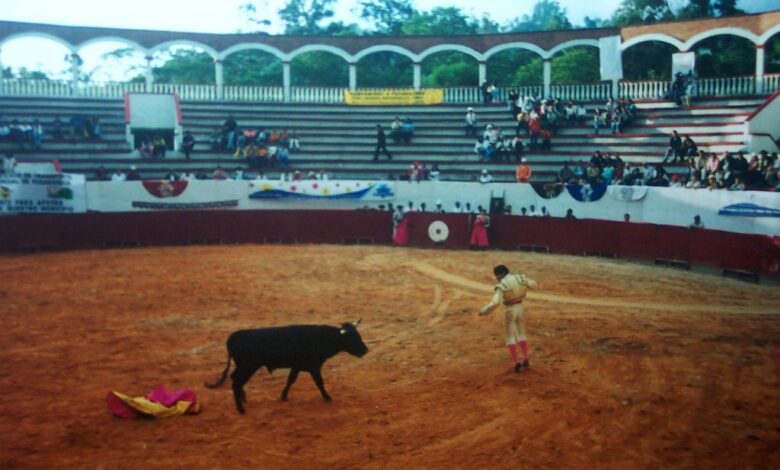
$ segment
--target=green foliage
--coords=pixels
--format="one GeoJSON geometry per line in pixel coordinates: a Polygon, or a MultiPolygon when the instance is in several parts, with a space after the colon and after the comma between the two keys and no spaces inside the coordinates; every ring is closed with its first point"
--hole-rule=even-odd
{"type": "Polygon", "coordinates": [[[404,21],[415,11],[411,0],[364,0],[360,2],[361,10],[360,16],[374,24],[375,31],[379,34],[392,35],[397,35],[401,34],[404,21]]]}
{"type": "MultiPolygon", "coordinates": [[[[516,75],[520,68],[536,60],[540,60],[538,54],[524,49],[513,49],[500,52],[490,57],[487,64],[487,78],[489,82],[493,82],[498,86],[502,87],[521,84],[517,81],[516,75]]],[[[537,78],[541,82],[541,76],[537,78]]],[[[541,73],[541,66],[538,73],[541,73]]]]}
{"type": "Polygon", "coordinates": [[[731,16],[746,13],[742,10],[737,8],[736,7],[737,0],[715,0],[714,3],[714,8],[717,12],[719,17],[727,16],[731,16]]]}
{"type": "Polygon", "coordinates": [[[357,73],[358,85],[362,87],[402,87],[407,88],[412,86],[413,82],[413,65],[411,59],[405,56],[391,52],[379,52],[369,55],[361,59],[357,64],[357,73]]]}
{"type": "Polygon", "coordinates": [[[224,60],[223,67],[223,73],[225,85],[264,86],[281,86],[283,79],[282,63],[278,58],[268,53],[255,50],[245,50],[231,54],[224,60]]]}
{"type": "Polygon", "coordinates": [[[171,57],[160,67],[153,68],[153,73],[154,81],[158,83],[193,84],[215,84],[215,71],[213,59],[208,53],[198,51],[191,49],[178,49],[171,53],[171,57]]]}
{"type": "Polygon", "coordinates": [[[613,15],[612,22],[614,26],[623,26],[635,24],[640,24],[653,23],[663,21],[669,21],[674,19],[674,14],[670,8],[667,0],[623,0],[618,8],[613,15]]]}
{"type": "Polygon", "coordinates": [[[349,82],[349,76],[348,65],[342,58],[330,53],[319,51],[313,51],[296,56],[291,63],[291,85],[296,86],[327,87],[347,87],[349,82]]]}
{"type": "Polygon", "coordinates": [[[29,80],[49,80],[49,78],[45,72],[41,71],[30,70],[25,67],[20,67],[17,73],[15,75],[12,69],[13,68],[9,67],[3,70],[3,78],[15,78],[29,80]]]}
{"type": "Polygon", "coordinates": [[[429,12],[414,12],[404,23],[402,27],[402,34],[407,35],[469,35],[476,34],[478,29],[478,25],[477,21],[467,15],[457,7],[438,7],[429,12]]]}
{"type": "Polygon", "coordinates": [[[478,86],[478,65],[475,59],[469,56],[459,52],[452,51],[450,52],[440,52],[426,58],[422,65],[423,85],[427,87],[451,87],[474,86],[478,86]]]}
{"type": "Polygon", "coordinates": [[[671,72],[672,54],[678,52],[677,48],[667,43],[656,41],[641,43],[624,50],[622,55],[624,80],[671,80],[671,72]]]}
{"type": "Polygon", "coordinates": [[[699,77],[726,77],[744,75],[752,75],[755,71],[755,49],[751,41],[737,36],[715,36],[706,39],[696,44],[693,49],[696,54],[696,72],[699,77]]]}
{"type": "Polygon", "coordinates": [[[531,15],[523,15],[523,17],[517,19],[509,25],[509,31],[518,32],[560,30],[567,29],[571,29],[572,25],[568,19],[566,11],[556,0],[539,0],[534,6],[533,11],[531,15]]]}
{"type": "Polygon", "coordinates": [[[765,73],[780,73],[780,35],[775,35],[767,43],[765,51],[765,73]]]}
{"type": "Polygon", "coordinates": [[[332,7],[335,0],[288,0],[287,5],[278,12],[280,17],[285,25],[285,34],[294,35],[312,35],[323,34],[326,30],[319,24],[329,18],[333,18],[334,12],[332,7]]]}
{"type": "Polygon", "coordinates": [[[685,20],[701,18],[706,18],[714,16],[714,10],[710,0],[689,0],[689,3],[680,10],[677,15],[677,19],[685,19],[685,20]]]}
{"type": "Polygon", "coordinates": [[[516,72],[512,80],[513,84],[520,86],[539,86],[543,85],[543,62],[541,58],[538,57],[519,67],[516,72]]]}
{"type": "Polygon", "coordinates": [[[591,47],[573,47],[565,50],[553,57],[551,67],[552,83],[564,85],[577,84],[597,83],[600,81],[599,58],[599,52],[597,48],[591,47]]]}

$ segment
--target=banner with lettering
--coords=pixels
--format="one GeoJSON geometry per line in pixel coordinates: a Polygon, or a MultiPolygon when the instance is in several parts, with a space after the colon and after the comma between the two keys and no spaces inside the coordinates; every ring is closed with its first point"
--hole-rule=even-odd
{"type": "Polygon", "coordinates": [[[81,213],[86,212],[87,205],[86,200],[85,176],[78,174],[37,174],[24,173],[0,177],[0,215],[31,213],[81,213]]]}
{"type": "Polygon", "coordinates": [[[427,105],[442,104],[444,100],[444,89],[427,89],[423,90],[405,89],[389,89],[387,90],[344,91],[344,100],[347,105],[427,105]]]}

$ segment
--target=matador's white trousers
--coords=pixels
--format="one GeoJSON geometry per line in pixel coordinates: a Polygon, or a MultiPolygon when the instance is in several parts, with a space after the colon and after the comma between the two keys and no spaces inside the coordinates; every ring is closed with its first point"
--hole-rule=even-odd
{"type": "Polygon", "coordinates": [[[516,304],[505,307],[504,317],[505,343],[507,345],[515,344],[527,340],[526,335],[524,315],[524,309],[522,304],[516,304]]]}

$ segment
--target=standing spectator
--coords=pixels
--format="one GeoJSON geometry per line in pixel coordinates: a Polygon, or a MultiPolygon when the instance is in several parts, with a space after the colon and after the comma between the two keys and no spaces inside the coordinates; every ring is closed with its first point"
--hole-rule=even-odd
{"type": "Polygon", "coordinates": [[[121,170],[117,169],[112,175],[111,177],[111,181],[114,182],[122,182],[126,181],[126,176],[121,170]]]}
{"type": "Polygon", "coordinates": [[[521,163],[516,170],[516,178],[518,183],[529,183],[532,173],[531,167],[527,163],[527,158],[522,158],[521,163]]]}
{"type": "Polygon", "coordinates": [[[516,161],[520,161],[522,156],[524,152],[524,146],[523,141],[519,133],[517,133],[512,140],[512,148],[514,152],[515,158],[516,161]]]}
{"type": "Polygon", "coordinates": [[[153,157],[153,153],[151,144],[148,140],[144,139],[138,149],[139,150],[139,154],[141,158],[151,158],[153,157]]]}
{"type": "Polygon", "coordinates": [[[696,144],[690,137],[686,135],[682,140],[682,143],[680,149],[680,154],[682,158],[695,157],[698,152],[698,148],[696,144]]]}
{"type": "Polygon", "coordinates": [[[398,205],[393,215],[393,224],[394,228],[393,235],[393,244],[399,246],[405,246],[408,242],[408,218],[405,213],[403,205],[398,205]]]}
{"type": "Polygon", "coordinates": [[[473,108],[469,107],[467,110],[465,117],[465,124],[464,128],[465,132],[465,135],[470,136],[476,135],[477,131],[477,118],[473,108]]]}
{"type": "Polygon", "coordinates": [[[61,119],[59,115],[57,115],[54,120],[52,126],[52,135],[55,140],[63,140],[64,136],[63,132],[64,124],[61,119]]]}
{"type": "Polygon", "coordinates": [[[668,144],[663,161],[665,164],[671,158],[672,163],[675,163],[680,158],[682,149],[682,140],[678,134],[676,130],[674,130],[668,144]]]}
{"type": "Polygon", "coordinates": [[[690,230],[691,229],[700,229],[705,228],[704,224],[702,223],[700,215],[698,215],[698,214],[694,216],[693,223],[689,225],[690,230]]]}
{"type": "Polygon", "coordinates": [[[188,160],[190,159],[190,155],[194,148],[195,144],[195,140],[190,131],[188,129],[184,134],[182,142],[182,150],[185,154],[185,158],[188,160]]]}
{"type": "Polygon", "coordinates": [[[222,131],[225,142],[225,149],[231,151],[235,150],[237,142],[237,130],[238,126],[236,121],[232,115],[229,115],[223,125],[222,131]]]}
{"type": "Polygon", "coordinates": [[[492,98],[492,94],[490,90],[489,89],[490,85],[488,81],[484,80],[480,86],[480,91],[482,95],[483,102],[484,104],[488,104],[491,102],[492,98]]]}
{"type": "Polygon", "coordinates": [[[433,163],[431,170],[429,171],[427,176],[429,181],[439,181],[440,176],[440,172],[439,167],[437,163],[433,163]]]}
{"type": "Polygon", "coordinates": [[[410,183],[415,181],[419,183],[422,179],[424,170],[420,162],[416,160],[409,166],[408,174],[408,178],[410,183]]]}
{"type": "Polygon", "coordinates": [[[167,148],[165,140],[162,136],[156,136],[153,141],[152,154],[155,158],[165,158],[166,150],[167,148]]]}
{"type": "Polygon", "coordinates": [[[4,173],[5,176],[9,176],[15,174],[15,168],[17,163],[15,158],[12,153],[6,153],[3,159],[3,163],[4,173]]]}
{"type": "Polygon", "coordinates": [[[475,249],[486,249],[489,247],[489,243],[487,229],[490,225],[490,219],[485,210],[481,208],[474,221],[470,241],[471,247],[475,249]]]}
{"type": "Polygon", "coordinates": [[[300,140],[297,134],[294,130],[291,130],[289,134],[289,147],[291,151],[294,150],[300,150],[300,140]]]}
{"type": "Polygon", "coordinates": [[[383,151],[385,156],[387,156],[388,160],[392,160],[392,156],[389,152],[386,145],[386,136],[384,131],[381,125],[377,123],[376,127],[377,133],[377,141],[375,150],[374,155],[374,160],[378,160],[380,150],[383,151]]]}

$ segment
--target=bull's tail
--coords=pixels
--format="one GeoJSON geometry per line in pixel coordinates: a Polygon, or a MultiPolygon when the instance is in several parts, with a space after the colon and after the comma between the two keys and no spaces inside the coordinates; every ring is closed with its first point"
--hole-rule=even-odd
{"type": "Polygon", "coordinates": [[[205,383],[203,384],[208,388],[216,388],[222,385],[227,377],[228,372],[230,368],[231,358],[230,352],[228,349],[227,359],[227,363],[225,368],[220,379],[216,382],[211,384],[205,383]]]}

